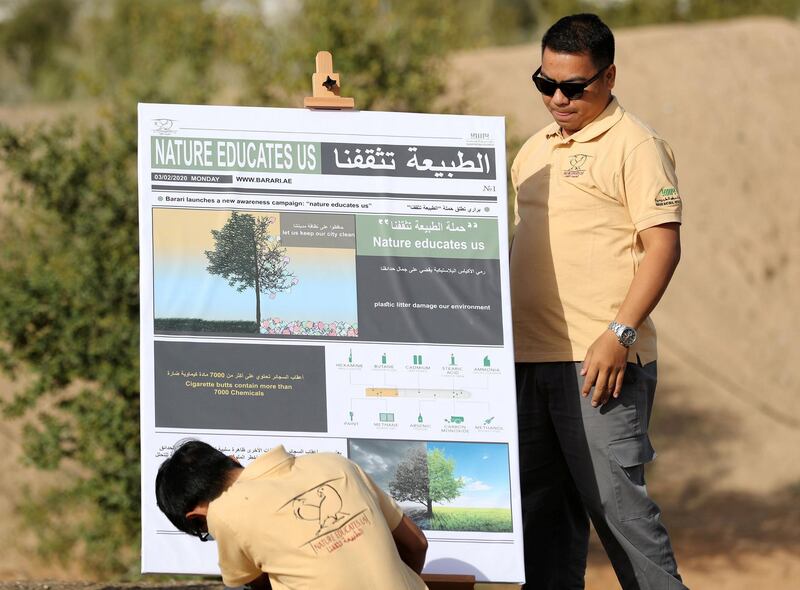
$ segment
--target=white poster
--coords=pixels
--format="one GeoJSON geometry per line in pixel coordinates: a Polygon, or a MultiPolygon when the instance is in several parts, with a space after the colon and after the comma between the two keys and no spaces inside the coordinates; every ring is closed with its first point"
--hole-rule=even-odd
{"type": "Polygon", "coordinates": [[[513,353],[509,295],[504,120],[494,117],[142,104],[139,108],[139,186],[141,278],[141,393],[143,572],[217,574],[216,547],[176,531],[156,506],[154,484],[157,468],[179,440],[198,437],[245,463],[280,443],[293,453],[335,451],[359,463],[383,489],[392,494],[430,540],[425,573],[474,574],[479,581],[521,582],[523,574],[513,353]]]}

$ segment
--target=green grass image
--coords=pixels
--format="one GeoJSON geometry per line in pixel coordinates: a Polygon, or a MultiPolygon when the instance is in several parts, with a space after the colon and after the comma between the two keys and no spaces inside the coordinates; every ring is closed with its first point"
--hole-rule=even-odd
{"type": "Polygon", "coordinates": [[[423,530],[453,531],[496,532],[512,532],[512,525],[511,510],[507,508],[473,508],[433,507],[434,515],[432,519],[425,518],[424,512],[415,514],[411,517],[423,530]]]}
{"type": "Polygon", "coordinates": [[[200,332],[223,333],[259,334],[258,323],[251,321],[219,321],[205,320],[197,318],[155,318],[154,325],[155,332],[184,332],[195,333],[200,332]]]}

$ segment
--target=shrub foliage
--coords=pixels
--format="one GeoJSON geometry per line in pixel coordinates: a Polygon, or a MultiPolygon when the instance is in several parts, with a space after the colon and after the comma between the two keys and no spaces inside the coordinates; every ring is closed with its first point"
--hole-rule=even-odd
{"type": "MultiPolygon", "coordinates": [[[[298,105],[298,97],[307,94],[314,54],[321,48],[333,51],[337,71],[343,72],[343,95],[355,96],[361,109],[428,111],[443,88],[443,57],[450,48],[520,41],[534,28],[568,12],[595,9],[615,25],[674,19],[692,20],[760,12],[796,16],[798,0],[732,0],[723,4],[709,0],[601,3],[584,0],[477,0],[469,3],[420,0],[300,0],[278,14],[262,14],[263,7],[292,5],[246,0],[214,4],[203,0],[110,0],[106,2],[71,0],[15,0],[2,3],[5,17],[0,24],[0,72],[16,67],[16,78],[28,88],[7,95],[45,98],[100,97],[109,107],[94,127],[68,120],[25,131],[0,126],[0,160],[7,183],[0,226],[0,369],[25,376],[23,388],[3,408],[6,415],[25,420],[24,441],[27,460],[43,469],[55,469],[66,459],[76,465],[80,476],[41,497],[28,497],[22,511],[41,538],[42,552],[67,561],[79,550],[88,570],[98,574],[130,571],[136,561],[139,524],[138,242],[136,168],[136,101],[208,103],[220,94],[253,104],[298,105]]],[[[457,494],[450,477],[444,477],[443,498],[457,494]]],[[[0,83],[0,101],[9,87],[0,83]]]]}
{"type": "Polygon", "coordinates": [[[139,477],[138,416],[138,257],[136,189],[136,134],[131,116],[106,127],[78,133],[74,123],[66,122],[24,134],[0,128],[0,157],[15,180],[0,236],[0,309],[0,336],[9,346],[0,353],[4,368],[13,371],[25,370],[33,379],[4,410],[10,416],[29,416],[24,435],[25,458],[44,469],[57,467],[62,459],[70,459],[85,467],[86,476],[73,481],[71,488],[55,490],[44,498],[33,499],[25,514],[35,516],[36,529],[45,542],[41,549],[67,556],[62,550],[82,540],[88,566],[122,569],[131,536],[138,530],[139,477]],[[49,410],[39,409],[41,396],[59,394],[49,410]],[[86,515],[80,520],[62,519],[65,509],[86,515]]]}
{"type": "Polygon", "coordinates": [[[375,104],[379,95],[385,109],[428,109],[441,84],[435,75],[448,42],[442,23],[429,23],[409,10],[389,14],[382,7],[403,3],[357,0],[341,3],[349,21],[316,0],[303,0],[303,5],[326,36],[317,47],[300,19],[284,16],[284,29],[277,32],[262,20],[258,3],[239,2],[239,13],[213,13],[202,0],[115,0],[90,16],[91,33],[80,42],[91,71],[79,78],[86,90],[109,100],[104,114],[94,127],[66,120],[50,126],[24,130],[0,127],[0,160],[10,181],[0,225],[0,364],[8,373],[25,375],[28,382],[3,409],[6,415],[25,420],[25,459],[44,469],[54,469],[67,459],[81,474],[65,486],[26,500],[22,512],[39,536],[41,552],[50,558],[71,559],[77,550],[88,571],[101,574],[134,572],[139,538],[139,365],[138,218],[136,164],[136,101],[206,103],[221,84],[217,71],[221,65],[242,72],[245,80],[259,79],[241,94],[274,104],[309,82],[315,49],[326,48],[341,56],[341,71],[357,72],[354,94],[364,91],[361,109],[375,104]],[[413,38],[412,50],[403,46],[404,34],[413,38]],[[383,46],[382,39],[391,40],[394,47],[383,46]]]}

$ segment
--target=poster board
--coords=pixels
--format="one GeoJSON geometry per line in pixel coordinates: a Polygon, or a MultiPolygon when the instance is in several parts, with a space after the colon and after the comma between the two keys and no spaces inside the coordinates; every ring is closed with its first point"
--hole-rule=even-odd
{"type": "Polygon", "coordinates": [[[523,573],[513,353],[509,294],[504,119],[493,117],[178,105],[139,104],[139,173],[141,310],[142,572],[218,574],[215,542],[203,543],[176,530],[156,507],[154,485],[157,468],[179,440],[198,437],[245,463],[280,443],[293,453],[337,452],[358,462],[384,490],[392,490],[406,513],[425,531],[429,544],[425,573],[474,574],[478,581],[522,582],[523,573]],[[457,481],[454,495],[399,477],[416,458],[431,473],[457,481]]]}

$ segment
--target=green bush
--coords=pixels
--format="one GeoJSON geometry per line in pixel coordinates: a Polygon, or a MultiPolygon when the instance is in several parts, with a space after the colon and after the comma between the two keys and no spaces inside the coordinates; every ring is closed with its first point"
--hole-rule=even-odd
{"type": "Polygon", "coordinates": [[[797,19],[800,12],[800,0],[626,0],[615,2],[601,2],[597,0],[540,0],[538,16],[543,26],[547,26],[562,16],[582,12],[594,12],[612,27],[619,27],[687,21],[699,21],[711,19],[721,19],[752,15],[771,15],[797,19]]]}
{"type": "Polygon", "coordinates": [[[279,37],[271,38],[255,3],[237,14],[216,14],[201,0],[114,0],[104,13],[90,14],[91,32],[81,42],[83,73],[79,80],[95,94],[112,98],[102,118],[91,128],[68,121],[23,131],[0,126],[0,159],[11,182],[4,194],[9,201],[0,222],[0,343],[0,367],[33,379],[4,409],[6,415],[26,420],[24,443],[27,460],[44,469],[55,469],[65,460],[75,463],[83,475],[41,496],[27,497],[21,513],[39,537],[41,553],[51,559],[71,560],[77,556],[94,575],[135,571],[138,557],[140,488],[139,453],[139,311],[136,101],[207,103],[219,86],[215,68],[226,63],[254,79],[249,92],[272,104],[309,84],[314,55],[320,47],[333,50],[339,71],[353,73],[348,91],[357,97],[360,109],[376,105],[391,109],[427,110],[441,88],[439,73],[448,24],[429,22],[409,9],[390,14],[378,10],[378,2],[367,0],[342,3],[347,20],[316,0],[306,1],[318,28],[328,33],[323,46],[309,40],[308,22],[292,19],[279,37]],[[274,40],[274,60],[262,59],[274,40]],[[270,75],[279,63],[282,78],[270,75]]]}
{"type": "Polygon", "coordinates": [[[42,539],[41,550],[50,557],[69,558],[70,540],[80,539],[85,549],[84,559],[90,568],[122,569],[132,533],[138,530],[139,477],[138,416],[138,264],[135,121],[130,114],[102,128],[79,132],[74,123],[66,122],[23,134],[0,127],[0,158],[16,180],[0,235],[0,309],[0,338],[10,345],[0,356],[5,369],[28,372],[35,380],[3,409],[11,416],[28,416],[24,440],[27,461],[49,470],[68,458],[87,468],[87,475],[42,498],[29,498],[26,513],[42,539]],[[58,395],[54,410],[37,411],[40,397],[58,395]],[[62,518],[65,503],[71,512],[87,515],[78,521],[62,518]],[[68,395],[62,395],[66,387],[75,384],[68,395]]]}
{"type": "Polygon", "coordinates": [[[2,408],[7,416],[25,419],[24,445],[26,460],[43,469],[54,469],[65,460],[72,461],[83,475],[40,496],[27,496],[21,509],[27,523],[38,536],[41,556],[64,561],[77,557],[93,574],[134,572],[137,561],[140,525],[139,412],[139,297],[138,288],[137,101],[204,102],[215,89],[211,73],[213,51],[205,28],[215,21],[200,1],[115,0],[87,39],[93,54],[84,58],[98,65],[94,78],[85,78],[113,99],[96,125],[90,128],[65,119],[52,126],[19,131],[0,126],[0,160],[12,180],[4,195],[8,200],[0,226],[0,342],[0,364],[7,372],[27,374],[33,382],[2,408]]]}
{"type": "Polygon", "coordinates": [[[209,7],[209,3],[199,0],[114,0],[108,3],[99,3],[84,23],[82,35],[83,53],[81,80],[90,93],[101,96],[122,96],[142,101],[167,100],[171,102],[204,103],[216,88],[216,81],[212,69],[217,55],[224,52],[219,42],[220,16],[209,7]]]}
{"type": "Polygon", "coordinates": [[[311,75],[317,50],[330,50],[333,54],[335,71],[342,73],[342,96],[355,96],[357,109],[426,112],[444,88],[442,55],[459,42],[463,10],[457,3],[420,0],[301,0],[293,13],[284,16],[285,22],[266,31],[253,26],[246,30],[252,37],[246,41],[251,52],[238,51],[236,55],[244,58],[238,63],[245,69],[246,100],[259,103],[279,100],[294,106],[299,104],[302,96],[311,94],[311,75]]]}
{"type": "MultiPolygon", "coordinates": [[[[0,50],[16,67],[18,74],[35,96],[46,99],[53,99],[71,95],[74,90],[74,64],[70,62],[70,53],[74,48],[72,27],[78,4],[76,0],[26,0],[7,3],[8,17],[0,23],[0,50]]],[[[1,98],[6,99],[10,92],[8,88],[3,88],[4,94],[1,98]]]]}

